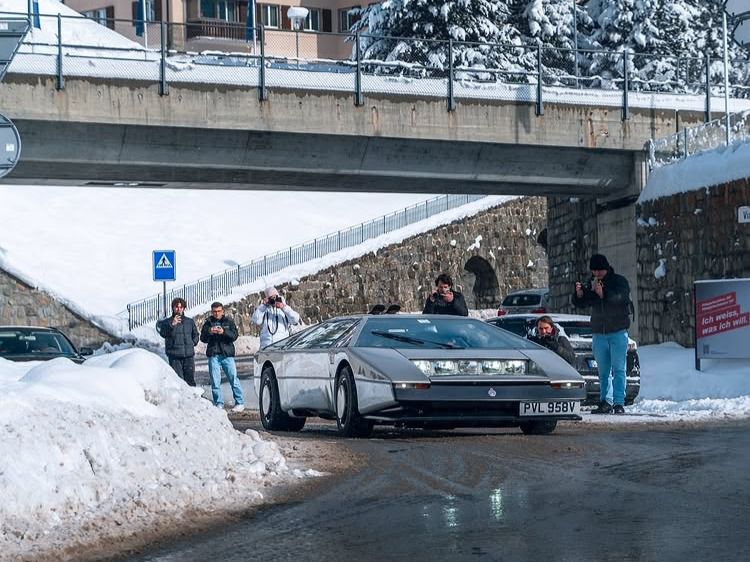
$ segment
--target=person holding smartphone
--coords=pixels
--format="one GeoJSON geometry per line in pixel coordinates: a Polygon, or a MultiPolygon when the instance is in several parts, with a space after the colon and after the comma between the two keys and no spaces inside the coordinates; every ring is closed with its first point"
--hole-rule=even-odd
{"type": "Polygon", "coordinates": [[[624,403],[626,391],[626,370],[630,305],[630,290],[628,280],[621,275],[617,275],[603,254],[594,254],[590,259],[590,266],[592,277],[587,285],[577,280],[572,298],[573,305],[579,308],[591,308],[592,344],[594,357],[597,363],[600,385],[600,402],[597,408],[592,411],[593,414],[625,414],[624,403]]]}
{"type": "Polygon", "coordinates": [[[178,297],[171,302],[172,315],[157,322],[156,327],[157,331],[165,340],[165,351],[170,365],[177,374],[181,378],[190,386],[196,386],[194,375],[195,369],[194,358],[195,352],[194,348],[199,340],[199,334],[195,322],[184,314],[186,307],[186,301],[178,297]]]}
{"type": "Polygon", "coordinates": [[[431,294],[427,299],[423,311],[424,314],[446,314],[453,315],[468,316],[468,309],[463,295],[459,292],[453,290],[453,282],[450,276],[445,273],[441,273],[435,280],[435,288],[431,294]]]}
{"type": "Polygon", "coordinates": [[[238,337],[238,330],[233,319],[225,315],[223,304],[217,301],[212,303],[210,317],[206,320],[201,329],[200,341],[206,343],[206,354],[208,358],[209,375],[211,380],[212,398],[215,406],[223,409],[224,403],[220,385],[222,370],[226,376],[232,390],[234,401],[232,412],[241,412],[245,410],[243,391],[239,381],[234,357],[235,353],[234,343],[238,337]]]}

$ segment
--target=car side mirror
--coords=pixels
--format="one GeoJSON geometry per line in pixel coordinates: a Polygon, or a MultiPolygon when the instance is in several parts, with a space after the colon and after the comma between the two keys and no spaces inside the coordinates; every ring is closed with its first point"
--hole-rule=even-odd
{"type": "Polygon", "coordinates": [[[93,355],[94,351],[91,347],[81,347],[79,350],[80,355],[85,356],[93,355]]]}

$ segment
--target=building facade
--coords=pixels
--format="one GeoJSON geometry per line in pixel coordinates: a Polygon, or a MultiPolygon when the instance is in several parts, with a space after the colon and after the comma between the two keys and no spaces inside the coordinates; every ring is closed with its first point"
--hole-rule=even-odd
{"type": "Polygon", "coordinates": [[[159,48],[161,43],[161,20],[167,24],[167,47],[180,51],[212,51],[260,53],[260,31],[258,27],[262,22],[265,32],[265,55],[272,57],[295,58],[298,52],[300,58],[336,59],[347,58],[353,47],[346,39],[350,27],[358,20],[360,5],[352,4],[352,0],[285,0],[284,4],[246,0],[65,0],[66,5],[118,33],[150,48],[159,48]],[[299,32],[295,32],[289,13],[290,7],[304,7],[308,12],[299,32]]]}

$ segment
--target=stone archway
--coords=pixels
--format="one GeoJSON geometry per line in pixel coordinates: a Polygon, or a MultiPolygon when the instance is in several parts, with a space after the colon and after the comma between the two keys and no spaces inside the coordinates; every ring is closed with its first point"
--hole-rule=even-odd
{"type": "MultiPolygon", "coordinates": [[[[499,304],[500,296],[500,292],[496,274],[494,269],[487,260],[479,256],[473,256],[468,260],[464,266],[464,271],[473,274],[474,280],[473,286],[471,294],[465,294],[467,305],[471,308],[493,308],[499,304]]],[[[466,275],[463,277],[470,277],[466,275]]]]}

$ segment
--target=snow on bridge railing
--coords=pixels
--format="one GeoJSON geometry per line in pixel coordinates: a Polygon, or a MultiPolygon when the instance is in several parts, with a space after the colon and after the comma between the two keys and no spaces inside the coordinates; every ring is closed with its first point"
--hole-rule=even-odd
{"type": "MultiPolygon", "coordinates": [[[[257,88],[259,100],[266,100],[268,87],[352,92],[354,104],[360,105],[366,92],[445,97],[449,111],[456,108],[457,99],[498,99],[507,94],[507,86],[512,85],[522,88],[514,94],[517,98],[536,103],[537,114],[544,114],[544,90],[551,88],[603,90],[609,99],[619,94],[623,120],[629,118],[629,92],[680,93],[706,96],[706,107],[710,109],[710,94],[721,93],[723,65],[716,57],[679,56],[622,50],[572,49],[543,44],[483,43],[380,36],[359,32],[340,33],[247,27],[245,23],[200,18],[181,23],[109,18],[84,19],[61,4],[62,14],[41,14],[41,28],[30,32],[10,70],[16,73],[57,74],[57,89],[64,89],[67,76],[92,76],[143,80],[158,83],[160,94],[167,95],[170,83],[224,83],[257,88]],[[384,42],[401,46],[401,56],[394,61],[373,55],[373,47],[384,42]],[[478,52],[482,55],[482,64],[474,63],[478,52]],[[232,51],[216,50],[220,44],[232,51]]],[[[730,95],[742,98],[750,97],[750,61],[736,60],[732,62],[730,95]]],[[[592,101],[582,93],[581,101],[592,101]]]]}
{"type": "Polygon", "coordinates": [[[159,294],[127,305],[128,324],[130,329],[158,320],[164,313],[162,302],[170,302],[173,298],[182,297],[193,307],[210,303],[221,297],[229,295],[235,288],[247,285],[290,266],[302,264],[349,247],[356,246],[366,241],[426,219],[443,212],[482,199],[485,195],[469,195],[462,194],[439,196],[380,217],[253,260],[250,262],[172,289],[165,294],[159,294]]]}

